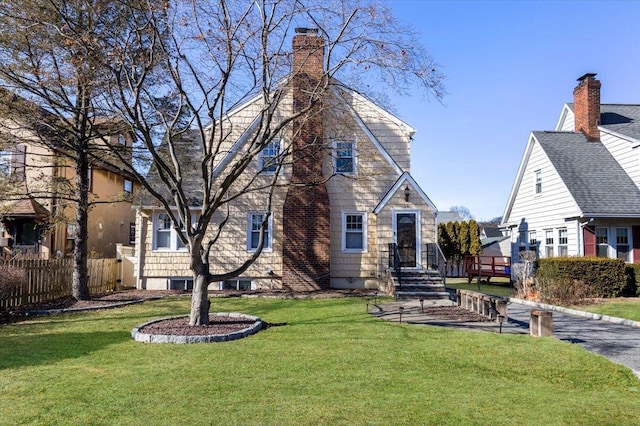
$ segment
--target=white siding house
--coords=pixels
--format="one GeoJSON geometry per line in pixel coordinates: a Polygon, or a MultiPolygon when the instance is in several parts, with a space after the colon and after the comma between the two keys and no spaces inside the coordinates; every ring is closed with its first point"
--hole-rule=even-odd
{"type": "Polygon", "coordinates": [[[600,104],[600,83],[592,73],[579,78],[579,84],[574,91],[574,103],[564,105],[555,131],[536,131],[531,133],[506,206],[501,227],[510,231],[513,261],[518,261],[518,252],[524,250],[536,250],[540,257],[567,256],[601,256],[622,258],[629,262],[640,263],[640,152],[636,149],[640,144],[640,106],[600,104]]]}

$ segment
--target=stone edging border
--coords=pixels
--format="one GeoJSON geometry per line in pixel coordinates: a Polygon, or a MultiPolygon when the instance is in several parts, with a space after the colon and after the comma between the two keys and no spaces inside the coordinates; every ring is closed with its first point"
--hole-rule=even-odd
{"type": "Polygon", "coordinates": [[[515,298],[506,297],[507,302],[511,302],[529,306],[541,309],[549,310],[576,316],[597,320],[605,321],[616,324],[640,328],[640,322],[622,318],[614,317],[606,315],[572,309],[559,306],[515,298]]]}
{"type": "Polygon", "coordinates": [[[132,329],[131,334],[132,338],[136,341],[148,343],[170,343],[181,344],[204,343],[230,341],[250,336],[260,331],[263,327],[262,320],[258,317],[250,315],[238,313],[215,313],[215,315],[253,320],[254,324],[247,328],[231,333],[200,336],[168,335],[157,335],[140,332],[140,329],[147,325],[166,320],[184,318],[187,316],[176,316],[163,318],[150,321],[140,325],[132,329]]]}

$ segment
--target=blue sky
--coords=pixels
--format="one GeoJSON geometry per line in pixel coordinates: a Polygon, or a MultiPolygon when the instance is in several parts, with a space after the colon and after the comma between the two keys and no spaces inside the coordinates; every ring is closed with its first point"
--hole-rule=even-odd
{"type": "Polygon", "coordinates": [[[479,1],[475,2],[455,1],[386,0],[399,20],[414,27],[446,77],[447,94],[442,103],[419,96],[391,98],[397,114],[417,130],[412,146],[412,175],[439,209],[446,210],[455,205],[467,206],[476,219],[488,219],[502,215],[529,133],[534,130],[553,130],[564,102],[571,102],[577,78],[588,72],[595,72],[602,83],[601,103],[640,103],[640,1],[479,1]]]}

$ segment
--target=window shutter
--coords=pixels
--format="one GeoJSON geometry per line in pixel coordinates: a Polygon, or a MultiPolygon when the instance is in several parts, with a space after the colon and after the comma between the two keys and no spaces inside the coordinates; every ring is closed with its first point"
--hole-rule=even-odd
{"type": "Polygon", "coordinates": [[[634,263],[640,263],[640,226],[632,226],[633,260],[634,263]]]}
{"type": "Polygon", "coordinates": [[[585,226],[583,229],[584,249],[584,256],[591,256],[596,257],[596,239],[595,228],[585,226]]]}

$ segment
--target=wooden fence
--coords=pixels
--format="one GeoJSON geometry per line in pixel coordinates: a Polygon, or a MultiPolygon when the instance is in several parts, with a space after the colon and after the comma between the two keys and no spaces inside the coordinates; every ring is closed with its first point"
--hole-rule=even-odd
{"type": "MultiPolygon", "coordinates": [[[[73,259],[13,259],[15,260],[0,261],[0,265],[7,265],[24,271],[25,277],[24,284],[9,291],[4,297],[0,297],[0,311],[9,311],[19,306],[39,304],[72,295],[72,281],[73,259]]],[[[90,294],[98,294],[116,290],[117,286],[118,264],[115,258],[107,259],[88,259],[89,290],[90,294]]]]}

